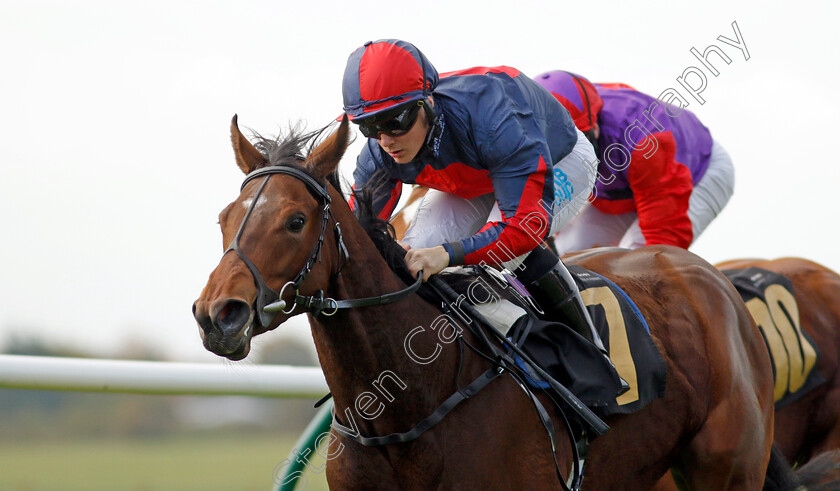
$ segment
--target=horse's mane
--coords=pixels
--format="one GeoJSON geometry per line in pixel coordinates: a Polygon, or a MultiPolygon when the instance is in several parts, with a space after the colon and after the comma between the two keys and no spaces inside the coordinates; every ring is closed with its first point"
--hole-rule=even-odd
{"type": "Polygon", "coordinates": [[[359,222],[391,269],[404,281],[410,284],[415,282],[404,260],[406,252],[396,241],[394,228],[390,223],[377,217],[373,205],[374,197],[380,195],[382,190],[389,184],[390,177],[383,169],[376,171],[363,187],[353,191],[354,199],[356,204],[355,211],[359,222]]]}

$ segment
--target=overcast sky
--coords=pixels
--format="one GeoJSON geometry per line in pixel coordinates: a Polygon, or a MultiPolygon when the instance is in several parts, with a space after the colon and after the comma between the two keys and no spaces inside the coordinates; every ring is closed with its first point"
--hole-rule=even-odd
{"type": "MultiPolygon", "coordinates": [[[[589,2],[433,1],[407,3],[334,1],[302,2],[57,2],[0,0],[0,258],[0,343],[14,332],[105,353],[130,343],[145,342],[181,361],[215,361],[215,356],[203,351],[190,308],[223,252],[216,214],[237,196],[242,175],[235,164],[229,141],[229,119],[238,112],[240,125],[270,136],[301,119],[314,129],[330,122],[342,109],[340,81],[348,54],[366,41],[393,36],[415,43],[441,72],[475,66],[512,65],[530,76],[556,68],[574,71],[596,82],[623,82],[655,96],[674,87],[734,159],[737,189],[728,206],[691,249],[711,262],[742,257],[803,256],[839,270],[837,198],[840,169],[835,153],[827,150],[838,135],[838,8],[835,3],[786,2],[786,7],[765,1],[733,6],[723,2],[589,2]],[[707,81],[701,106],[676,80],[691,66],[702,69],[707,81]],[[730,65],[711,57],[720,75],[712,76],[690,52],[715,43],[732,59],[730,65]],[[735,40],[732,22],[736,21],[750,56],[718,40],[719,35],[735,40]]],[[[268,336],[310,337],[302,315],[268,336]]],[[[362,139],[360,135],[341,165],[349,178],[362,139]]]]}

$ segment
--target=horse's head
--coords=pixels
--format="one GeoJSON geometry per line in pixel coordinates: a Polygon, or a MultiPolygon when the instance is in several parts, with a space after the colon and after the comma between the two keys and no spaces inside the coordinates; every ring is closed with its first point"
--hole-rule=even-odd
{"type": "MultiPolygon", "coordinates": [[[[234,360],[242,359],[249,353],[251,337],[275,328],[291,316],[304,311],[295,307],[296,292],[317,298],[318,291],[326,289],[331,274],[342,260],[340,232],[331,212],[330,187],[326,179],[336,168],[349,143],[348,120],[343,120],[338,129],[305,157],[300,152],[303,145],[316,135],[291,135],[284,140],[263,140],[257,144],[261,152],[241,134],[235,115],[231,124],[231,136],[237,164],[246,175],[239,197],[220,213],[219,220],[226,249],[219,264],[211,274],[193,310],[205,348],[216,354],[234,360]]],[[[333,195],[340,198],[340,194],[333,189],[333,195]]]]}

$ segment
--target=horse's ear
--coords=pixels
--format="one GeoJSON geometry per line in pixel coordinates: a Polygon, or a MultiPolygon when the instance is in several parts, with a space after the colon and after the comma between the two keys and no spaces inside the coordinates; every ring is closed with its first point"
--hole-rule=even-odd
{"type": "Polygon", "coordinates": [[[346,114],[345,114],[337,130],[312,151],[307,160],[306,166],[318,177],[324,178],[334,171],[349,145],[350,141],[349,121],[346,114]]]}
{"type": "Polygon", "coordinates": [[[237,164],[244,173],[248,174],[257,168],[267,163],[267,159],[244,137],[238,127],[238,116],[234,115],[231,122],[231,139],[237,164]]]}

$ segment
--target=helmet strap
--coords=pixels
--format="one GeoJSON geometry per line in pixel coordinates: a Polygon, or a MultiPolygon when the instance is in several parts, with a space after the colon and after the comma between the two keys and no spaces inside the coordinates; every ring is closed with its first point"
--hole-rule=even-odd
{"type": "Polygon", "coordinates": [[[597,157],[600,155],[598,139],[595,135],[595,128],[590,128],[588,131],[583,132],[592,145],[596,156],[597,157]]]}
{"type": "MultiPolygon", "coordinates": [[[[567,71],[563,71],[572,77],[579,87],[584,99],[590,128],[594,128],[594,124],[590,101],[589,96],[587,92],[583,83],[578,76],[573,73],[567,71]]],[[[591,142],[593,138],[589,138],[591,142]]]]}
{"type": "Polygon", "coordinates": [[[434,141],[442,135],[442,128],[440,122],[440,116],[434,108],[427,98],[424,103],[424,109],[429,127],[424,145],[430,152],[434,153],[434,141]]]}

